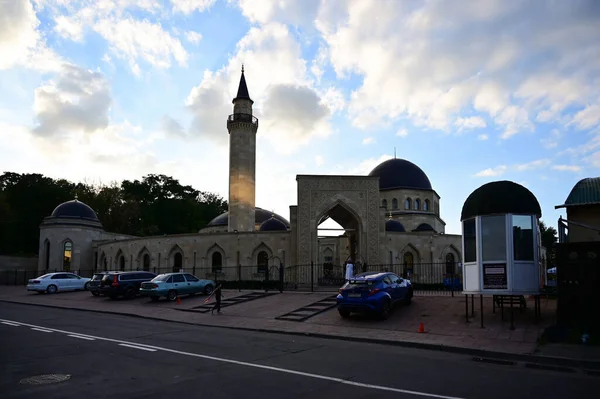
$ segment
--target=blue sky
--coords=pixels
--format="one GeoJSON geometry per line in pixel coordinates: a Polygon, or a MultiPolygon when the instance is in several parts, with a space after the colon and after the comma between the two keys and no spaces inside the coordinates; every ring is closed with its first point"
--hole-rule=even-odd
{"type": "Polygon", "coordinates": [[[228,162],[226,117],[230,113],[243,61],[255,113],[261,119],[257,139],[257,205],[289,217],[289,205],[297,204],[296,174],[368,174],[376,165],[396,154],[422,167],[441,198],[441,214],[447,225],[446,233],[460,233],[460,210],[471,191],[490,181],[506,179],[525,185],[536,195],[542,207],[544,221],[553,226],[561,213],[553,207],[563,203],[576,181],[600,174],[600,11],[593,1],[546,2],[485,0],[459,7],[444,1],[248,0],[16,0],[0,3],[0,155],[2,170],[102,183],[138,178],[149,173],[165,173],[199,189],[228,196],[228,162]]]}

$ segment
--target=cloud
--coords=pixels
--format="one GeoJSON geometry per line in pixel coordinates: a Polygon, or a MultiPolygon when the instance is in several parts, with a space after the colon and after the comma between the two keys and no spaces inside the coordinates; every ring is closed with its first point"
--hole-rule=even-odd
{"type": "Polygon", "coordinates": [[[16,66],[24,66],[28,68],[43,71],[55,71],[61,62],[60,58],[51,50],[47,46],[38,29],[40,24],[30,0],[11,0],[9,1],[0,1],[0,70],[9,69],[16,66]]]}
{"type": "Polygon", "coordinates": [[[161,121],[161,130],[165,132],[168,135],[174,137],[185,137],[186,134],[182,125],[178,121],[167,115],[164,115],[161,121]]]}
{"type": "Polygon", "coordinates": [[[573,165],[556,165],[552,166],[553,171],[554,170],[561,171],[578,172],[579,172],[583,169],[579,166],[573,165]]]}
{"type": "Polygon", "coordinates": [[[482,117],[476,116],[470,117],[462,118],[464,117],[458,117],[455,122],[455,126],[457,126],[459,130],[473,129],[480,128],[485,128],[487,125],[485,121],[482,117]]]}
{"type": "MultiPolygon", "coordinates": [[[[322,2],[315,23],[327,46],[330,63],[339,79],[353,74],[361,80],[359,87],[352,93],[349,110],[354,126],[364,129],[408,118],[414,125],[432,129],[448,130],[463,112],[474,109],[484,114],[499,132],[502,139],[509,139],[518,134],[535,131],[535,124],[551,121],[566,123],[572,118],[577,106],[589,106],[591,115],[600,103],[598,96],[600,64],[596,55],[600,52],[600,15],[594,1],[577,1],[540,7],[528,2],[477,1],[477,5],[467,8],[455,7],[448,3],[435,1],[420,3],[381,0],[375,6],[369,2],[322,2]]],[[[580,115],[581,127],[591,127],[598,122],[595,117],[580,115]]]]}
{"type": "Polygon", "coordinates": [[[252,22],[264,24],[275,22],[298,26],[302,25],[310,28],[317,14],[321,0],[304,0],[300,1],[294,0],[279,0],[275,1],[269,0],[238,0],[238,4],[244,16],[252,22]]]}
{"type": "Polygon", "coordinates": [[[507,169],[507,165],[500,165],[500,166],[493,168],[489,168],[479,172],[474,175],[477,177],[488,177],[499,176],[505,173],[507,169]]]}
{"type": "Polygon", "coordinates": [[[179,12],[188,15],[195,11],[202,12],[207,10],[213,6],[216,0],[171,0],[173,12],[179,12]]]}
{"type": "Polygon", "coordinates": [[[316,155],[315,158],[315,165],[319,167],[323,165],[324,165],[325,161],[323,156],[319,155],[316,155]]]}
{"type": "MultiPolygon", "coordinates": [[[[143,61],[152,66],[161,69],[170,68],[174,60],[179,66],[186,66],[189,55],[178,39],[172,36],[157,22],[151,22],[147,19],[140,20],[133,17],[130,11],[143,12],[153,14],[158,13],[162,5],[155,0],[138,1],[134,0],[121,0],[117,2],[102,0],[81,1],[74,3],[68,3],[69,14],[63,14],[62,0],[53,0],[49,2],[55,24],[54,31],[64,38],[80,42],[84,41],[87,29],[91,29],[103,37],[108,43],[110,51],[117,57],[127,61],[132,72],[138,76],[141,72],[140,62],[143,61]]],[[[183,7],[190,2],[182,2],[183,7]]]]}
{"type": "Polygon", "coordinates": [[[541,168],[548,166],[550,164],[550,160],[546,159],[540,159],[523,164],[519,164],[514,166],[514,169],[518,171],[524,171],[541,168]]]}
{"type": "Polygon", "coordinates": [[[196,44],[197,44],[201,41],[202,37],[203,36],[199,33],[194,31],[187,31],[185,35],[187,40],[191,43],[196,44]]]}
{"type": "Polygon", "coordinates": [[[315,89],[311,80],[307,78],[306,62],[302,57],[301,48],[286,26],[274,22],[259,28],[253,28],[238,42],[236,52],[230,59],[228,64],[217,72],[205,71],[201,84],[192,89],[186,100],[186,105],[193,115],[190,132],[193,136],[208,140],[223,146],[227,144],[228,137],[225,128],[224,116],[232,113],[232,99],[237,91],[240,77],[240,67],[243,62],[246,67],[245,77],[251,97],[255,102],[253,106],[254,115],[259,118],[259,128],[257,134],[268,139],[279,152],[289,153],[316,137],[327,137],[332,131],[329,120],[333,112],[342,109],[344,102],[341,93],[333,89],[320,93],[315,89]],[[278,68],[264,68],[275,63],[278,68]]]}
{"type": "Polygon", "coordinates": [[[408,132],[405,128],[400,128],[396,134],[396,136],[401,137],[406,137],[408,136],[408,132]]]}
{"type": "Polygon", "coordinates": [[[367,137],[362,140],[362,144],[365,145],[373,144],[375,141],[376,140],[372,137],[367,137]]]}
{"type": "Polygon", "coordinates": [[[487,134],[481,134],[477,136],[478,140],[484,141],[489,139],[489,135],[487,134]]]}
{"type": "Polygon", "coordinates": [[[548,149],[552,149],[557,147],[560,139],[562,135],[558,129],[553,129],[552,131],[547,138],[540,139],[540,142],[544,148],[548,149]]]}
{"type": "Polygon", "coordinates": [[[56,78],[35,89],[34,104],[35,119],[39,122],[33,130],[34,134],[47,137],[68,135],[74,131],[88,133],[92,133],[98,130],[107,128],[109,123],[108,112],[112,101],[107,80],[103,74],[85,69],[71,64],[63,64],[61,71],[56,78]]]}

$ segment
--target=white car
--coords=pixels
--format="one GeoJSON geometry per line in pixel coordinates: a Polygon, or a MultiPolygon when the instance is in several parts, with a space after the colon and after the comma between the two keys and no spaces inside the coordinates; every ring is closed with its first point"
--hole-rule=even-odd
{"type": "Polygon", "coordinates": [[[27,291],[35,291],[39,293],[45,292],[51,294],[61,291],[88,290],[89,286],[90,278],[84,278],[72,273],[64,272],[57,272],[55,273],[49,273],[28,281],[27,291]]]}

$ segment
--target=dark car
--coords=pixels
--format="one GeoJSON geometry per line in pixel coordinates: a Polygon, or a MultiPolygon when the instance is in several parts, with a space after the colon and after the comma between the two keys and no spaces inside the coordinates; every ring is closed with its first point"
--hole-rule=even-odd
{"type": "Polygon", "coordinates": [[[133,298],[137,296],[142,283],[152,280],[157,275],[150,272],[132,271],[130,272],[109,272],[102,277],[100,285],[102,294],[112,299],[116,299],[122,296],[129,299],[133,298]]]}
{"type": "Polygon", "coordinates": [[[89,290],[93,296],[98,296],[102,295],[101,288],[101,281],[104,276],[109,273],[114,273],[116,272],[103,271],[102,272],[98,272],[93,274],[91,281],[89,283],[89,290]]]}

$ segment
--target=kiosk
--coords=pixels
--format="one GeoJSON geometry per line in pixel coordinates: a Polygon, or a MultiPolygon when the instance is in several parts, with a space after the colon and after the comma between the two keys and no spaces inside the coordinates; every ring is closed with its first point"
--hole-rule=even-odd
{"type": "MultiPolygon", "coordinates": [[[[479,294],[481,303],[481,322],[483,328],[483,295],[493,295],[494,310],[498,305],[504,317],[504,305],[509,304],[511,308],[511,329],[514,329],[513,305],[518,305],[521,310],[526,306],[525,295],[533,295],[535,299],[535,316],[537,322],[539,313],[539,296],[545,280],[545,271],[541,259],[541,239],[539,229],[539,219],[541,215],[541,208],[535,196],[525,187],[510,181],[497,181],[483,185],[470,194],[463,206],[461,216],[463,239],[463,292],[466,296],[471,295],[472,311],[473,315],[473,294],[479,294]]],[[[466,300],[467,318],[468,320],[468,300],[466,300]]]]}

